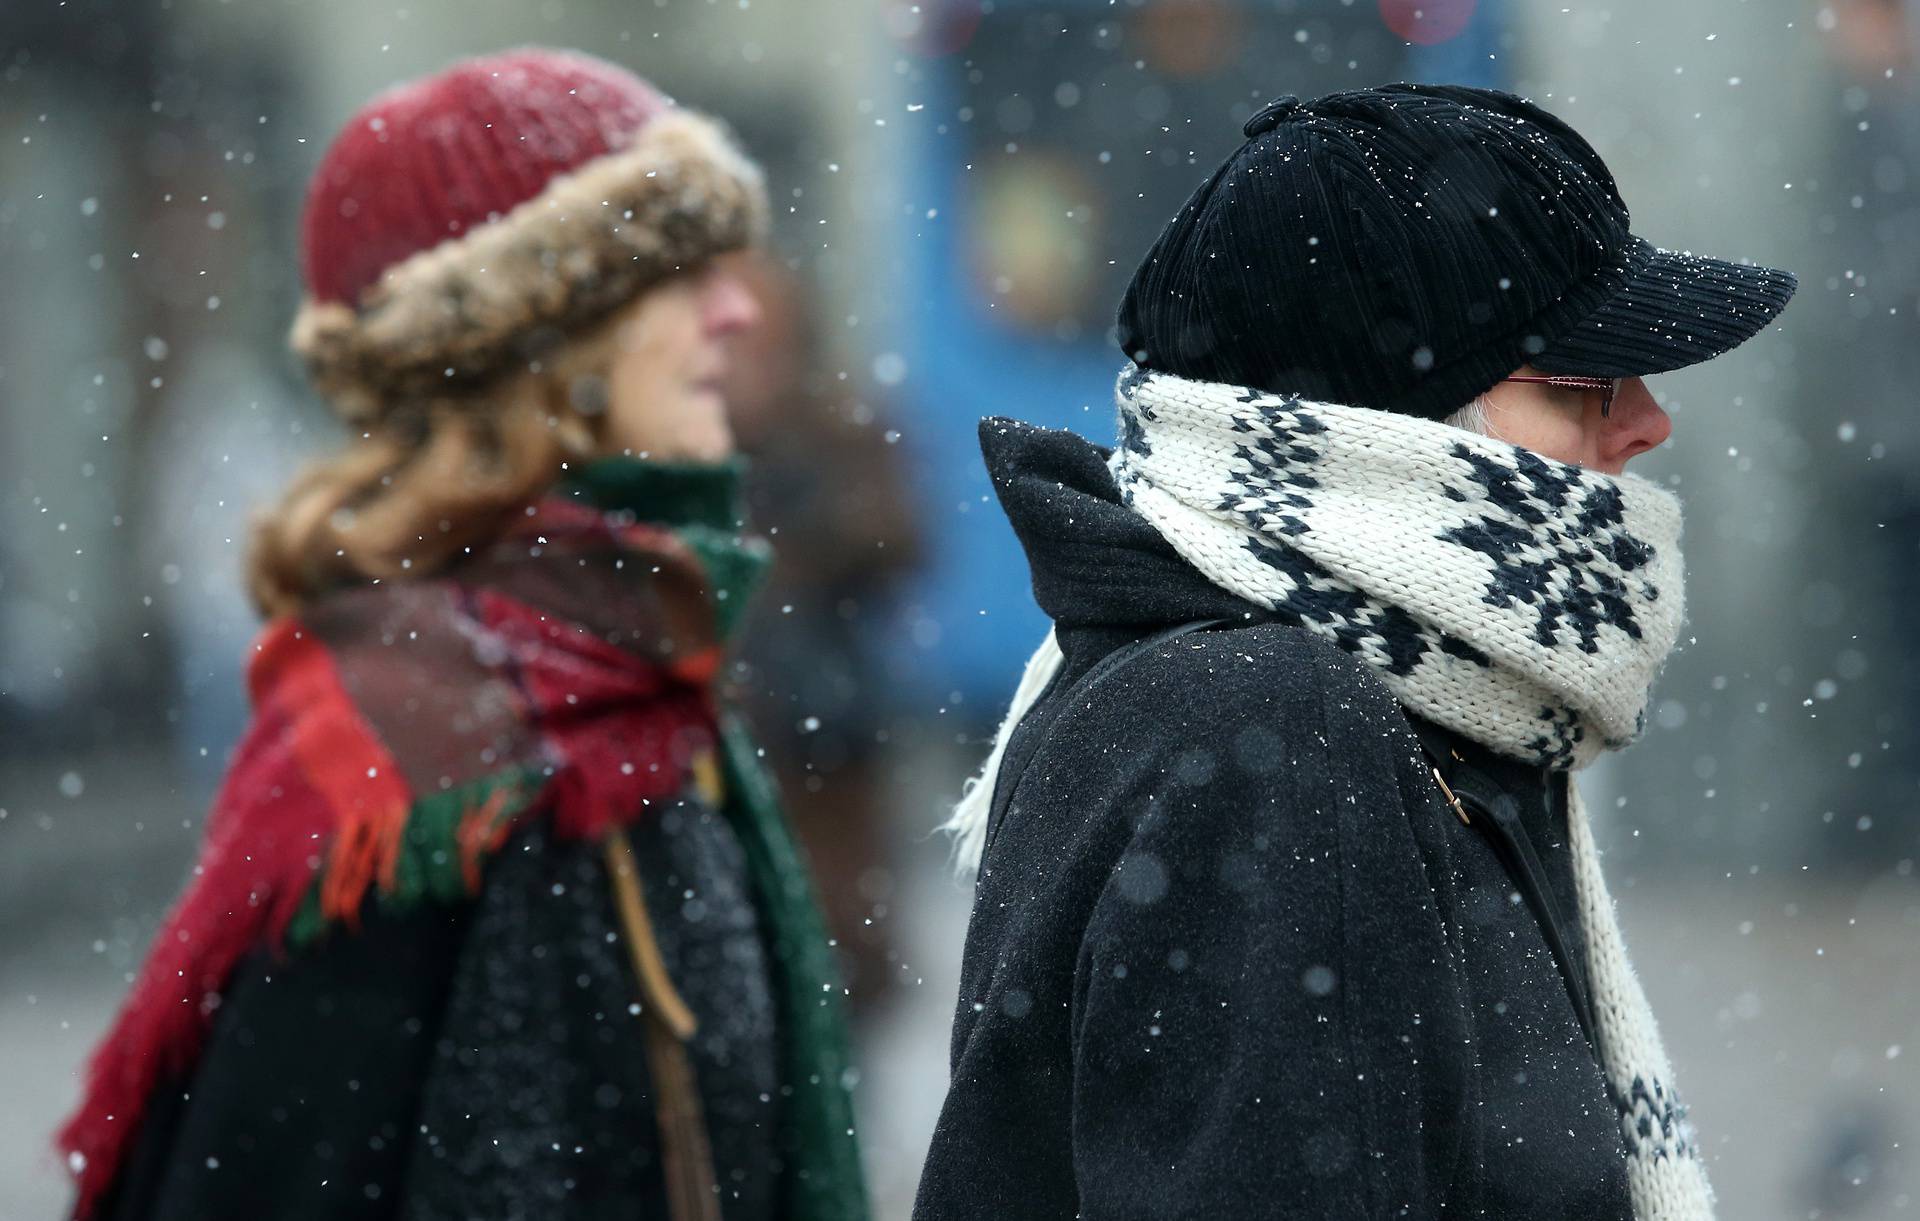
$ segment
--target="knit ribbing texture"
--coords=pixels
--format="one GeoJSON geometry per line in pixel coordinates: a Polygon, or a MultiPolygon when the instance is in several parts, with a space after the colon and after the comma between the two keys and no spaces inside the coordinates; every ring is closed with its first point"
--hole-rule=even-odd
{"type": "Polygon", "coordinates": [[[1426,717],[1510,756],[1552,767],[1580,766],[1639,735],[1653,678],[1678,637],[1683,607],[1677,498],[1643,478],[1606,476],[1436,422],[1129,369],[1118,385],[1121,442],[1110,463],[1125,501],[1213,583],[1331,641],[1372,665],[1399,699],[1426,717]]]}

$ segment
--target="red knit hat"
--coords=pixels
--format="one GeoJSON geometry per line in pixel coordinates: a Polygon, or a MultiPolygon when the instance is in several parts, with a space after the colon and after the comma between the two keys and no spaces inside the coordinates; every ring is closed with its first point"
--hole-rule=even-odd
{"type": "Polygon", "coordinates": [[[612,64],[578,53],[525,49],[470,60],[380,95],[350,119],[325,153],[308,190],[302,228],[302,268],[308,295],[291,337],[319,388],[352,420],[373,421],[393,402],[470,387],[536,355],[558,337],[597,322],[666,276],[753,241],[765,225],[766,205],[760,173],[711,120],[674,106],[647,83],[612,64]]]}

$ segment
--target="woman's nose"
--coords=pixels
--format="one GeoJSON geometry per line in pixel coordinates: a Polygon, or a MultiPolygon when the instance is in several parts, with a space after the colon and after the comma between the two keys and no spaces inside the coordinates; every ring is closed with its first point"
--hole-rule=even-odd
{"type": "Polygon", "coordinates": [[[738,276],[723,270],[715,273],[706,286],[703,303],[703,319],[707,333],[715,337],[737,333],[755,324],[761,318],[761,309],[758,301],[744,280],[738,276]]]}
{"type": "Polygon", "coordinates": [[[1666,441],[1671,434],[1672,422],[1665,410],[1657,403],[1641,377],[1621,379],[1609,416],[1602,423],[1601,456],[1606,469],[1618,473],[1630,459],[1655,448],[1666,441]]]}

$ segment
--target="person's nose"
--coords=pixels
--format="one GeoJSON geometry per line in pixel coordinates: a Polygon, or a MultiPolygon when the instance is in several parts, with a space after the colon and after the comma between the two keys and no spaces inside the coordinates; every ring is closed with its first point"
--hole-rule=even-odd
{"type": "Polygon", "coordinates": [[[1667,440],[1672,430],[1671,418],[1655,400],[1642,378],[1632,377],[1621,380],[1608,417],[1602,423],[1601,454],[1606,469],[1618,474],[1630,459],[1656,448],[1667,440]]]}
{"type": "Polygon", "coordinates": [[[758,301],[745,281],[735,274],[722,270],[714,273],[705,288],[702,304],[703,325],[707,335],[715,338],[738,333],[760,321],[762,312],[758,301]]]}

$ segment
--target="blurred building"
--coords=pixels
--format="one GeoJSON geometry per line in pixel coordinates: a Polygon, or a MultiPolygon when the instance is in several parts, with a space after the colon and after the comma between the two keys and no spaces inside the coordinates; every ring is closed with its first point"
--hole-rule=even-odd
{"type": "Polygon", "coordinates": [[[919,8],[896,29],[906,51],[895,92],[911,99],[890,142],[899,158],[890,207],[884,342],[874,372],[902,384],[909,450],[930,510],[929,574],[903,617],[899,674],[951,711],[960,732],[989,732],[1045,623],[1022,580],[998,580],[987,574],[1024,574],[1024,561],[980,467],[975,430],[981,417],[1004,415],[1111,440],[1111,388],[1123,360],[1113,336],[1114,310],[1139,261],[1165,222],[1240,139],[1239,127],[1260,105],[1282,92],[1307,97],[1359,84],[1402,79],[1444,79],[1499,86],[1509,75],[1498,53],[1501,3],[1384,6],[1327,0],[1176,0],[1118,5],[1082,0],[1072,3],[948,3],[919,8]],[[1391,24],[1434,40],[1427,45],[1402,41],[1391,24]]]}

